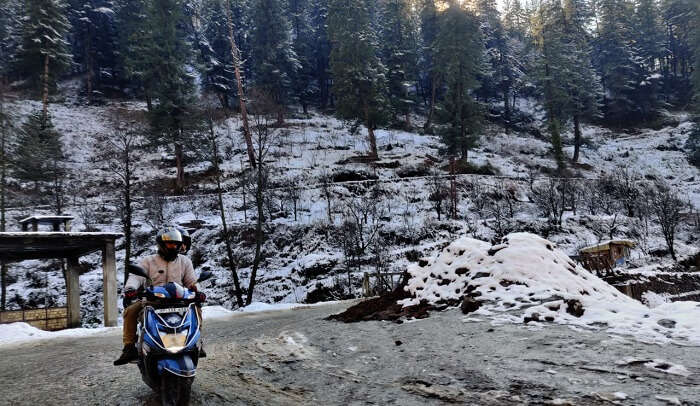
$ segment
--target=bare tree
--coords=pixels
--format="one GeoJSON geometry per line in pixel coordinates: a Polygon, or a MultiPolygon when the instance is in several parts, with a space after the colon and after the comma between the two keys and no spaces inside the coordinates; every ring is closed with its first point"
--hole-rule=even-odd
{"type": "MultiPolygon", "coordinates": [[[[95,157],[96,161],[111,174],[120,191],[121,202],[120,207],[122,228],[125,238],[125,263],[130,263],[133,243],[133,201],[135,174],[138,163],[137,158],[144,148],[144,136],[146,129],[145,118],[136,113],[125,110],[118,110],[110,117],[115,129],[111,134],[99,134],[95,136],[96,143],[100,146],[95,157]]],[[[163,201],[157,201],[154,207],[161,217],[163,216],[163,201]]],[[[157,222],[163,225],[164,219],[158,218],[157,222]]],[[[125,267],[125,282],[128,277],[128,272],[125,267]]]]}
{"type": "Polygon", "coordinates": [[[637,206],[641,196],[641,191],[638,186],[638,176],[626,167],[620,167],[616,169],[616,173],[613,179],[615,186],[615,193],[623,206],[628,217],[634,217],[637,206]]]}
{"type": "Polygon", "coordinates": [[[255,145],[256,159],[257,164],[255,168],[255,188],[254,192],[257,218],[256,218],[255,241],[255,254],[248,287],[246,301],[246,305],[251,303],[256,282],[257,274],[262,258],[262,246],[264,242],[263,226],[265,222],[264,208],[265,196],[268,186],[268,178],[269,168],[265,160],[272,146],[276,145],[276,138],[279,136],[278,131],[272,128],[272,119],[276,114],[276,106],[272,98],[266,94],[258,94],[255,99],[257,104],[254,109],[256,113],[253,118],[253,141],[255,145]]]}
{"type": "Polygon", "coordinates": [[[210,162],[214,169],[214,178],[216,182],[216,189],[218,204],[218,208],[223,230],[223,237],[225,244],[229,267],[234,285],[234,293],[238,307],[243,307],[244,305],[241,287],[237,271],[237,262],[234,257],[230,239],[230,234],[227,223],[223,197],[223,192],[221,184],[220,153],[220,149],[221,139],[215,128],[215,118],[212,110],[210,109],[207,116],[208,129],[209,131],[207,135],[208,147],[205,151],[210,162]]]}
{"type": "Polygon", "coordinates": [[[554,178],[548,178],[543,185],[533,186],[532,199],[538,208],[545,217],[547,217],[551,224],[557,226],[561,226],[563,214],[565,209],[566,195],[563,191],[559,180],[554,178]]]}
{"type": "Polygon", "coordinates": [[[432,204],[432,206],[436,213],[438,221],[441,221],[441,216],[444,210],[444,202],[449,196],[449,187],[443,178],[437,173],[433,173],[428,182],[428,189],[430,193],[429,200],[432,204]]]}
{"type": "Polygon", "coordinates": [[[680,223],[681,217],[681,212],[686,206],[675,190],[672,189],[670,185],[659,182],[650,190],[649,197],[649,202],[651,206],[651,210],[660,225],[667,247],[673,259],[677,260],[674,246],[676,229],[680,223]]]}
{"type": "Polygon", "coordinates": [[[321,173],[319,181],[320,181],[320,190],[323,197],[326,202],[327,216],[328,221],[329,225],[333,224],[332,212],[333,196],[332,183],[333,185],[332,177],[324,169],[321,173]]]}

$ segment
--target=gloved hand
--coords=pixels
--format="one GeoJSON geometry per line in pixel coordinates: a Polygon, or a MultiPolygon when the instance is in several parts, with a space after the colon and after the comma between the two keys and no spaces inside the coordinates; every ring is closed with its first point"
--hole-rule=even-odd
{"type": "Polygon", "coordinates": [[[206,295],[202,292],[197,292],[196,295],[196,300],[199,302],[205,302],[206,300],[206,295]]]}
{"type": "Polygon", "coordinates": [[[123,306],[125,308],[127,308],[138,296],[138,291],[132,288],[130,288],[124,291],[123,306]]]}

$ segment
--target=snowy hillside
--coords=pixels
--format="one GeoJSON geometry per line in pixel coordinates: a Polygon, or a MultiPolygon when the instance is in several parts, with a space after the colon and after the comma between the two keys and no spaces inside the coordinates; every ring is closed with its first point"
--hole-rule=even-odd
{"type": "MultiPolygon", "coordinates": [[[[380,270],[398,272],[462,236],[491,240],[513,231],[527,231],[545,236],[570,256],[579,248],[609,237],[638,239],[640,225],[634,218],[589,212],[583,203],[575,215],[570,209],[564,212],[561,226],[552,225],[533,201],[533,191],[546,186],[555,164],[550,155],[548,140],[529,133],[506,133],[496,124],[484,128],[479,147],[469,153],[469,165],[453,178],[457,194],[457,218],[448,218],[448,200],[435,197],[451,187],[447,160],[443,158],[439,137],[397,130],[377,130],[379,161],[372,165],[353,161],[366,150],[364,128],[353,134],[349,125],[334,118],[315,113],[288,119],[286,127],[275,129],[276,142],[268,157],[271,187],[267,198],[264,255],[253,300],[264,302],[301,302],[345,298],[359,294],[362,273],[380,270]],[[343,227],[360,215],[368,250],[359,258],[351,258],[343,251],[344,237],[343,227]],[[296,212],[290,190],[298,190],[296,212]],[[506,202],[511,213],[502,214],[506,202]]],[[[172,156],[164,150],[142,153],[137,174],[137,205],[134,255],[139,256],[153,252],[153,193],[165,197],[162,213],[166,223],[200,222],[202,226],[193,233],[194,247],[191,257],[199,270],[213,270],[218,279],[204,284],[211,302],[232,308],[231,283],[221,232],[209,162],[190,153],[186,161],[186,178],[191,182],[184,196],[169,196],[175,171],[172,156]]],[[[680,226],[675,247],[681,260],[698,252],[697,225],[692,215],[700,205],[700,171],[688,163],[680,148],[686,141],[690,124],[685,113],[668,116],[680,123],[659,130],[641,129],[629,134],[590,126],[583,129],[590,146],[584,146],[579,164],[571,168],[581,190],[586,190],[597,177],[606,176],[625,168],[641,181],[665,180],[695,207],[680,226]]],[[[141,103],[112,103],[102,107],[52,104],[50,110],[67,152],[72,172],[67,186],[71,199],[67,212],[78,217],[74,229],[79,231],[87,224],[102,231],[120,231],[116,187],[108,169],[92,159],[100,147],[93,136],[114,131],[110,118],[116,109],[145,110],[141,103]]],[[[255,212],[249,190],[241,186],[246,160],[237,117],[216,128],[225,138],[223,167],[227,220],[234,235],[234,251],[243,285],[247,285],[253,259],[255,212]]],[[[11,265],[8,297],[12,307],[64,303],[64,289],[59,262],[28,261],[11,265]]],[[[652,225],[632,253],[630,268],[645,267],[646,272],[657,272],[660,267],[673,267],[658,226],[652,225]]],[[[99,254],[83,258],[87,272],[81,276],[83,318],[85,325],[98,325],[101,319],[99,254]]],[[[50,207],[17,207],[9,211],[9,230],[19,229],[17,220],[29,214],[50,213],[50,207]]],[[[21,117],[39,106],[35,101],[15,101],[14,108],[21,117]]],[[[122,270],[123,245],[118,243],[117,259],[122,270]]],[[[10,182],[16,193],[31,186],[10,182]]]]}

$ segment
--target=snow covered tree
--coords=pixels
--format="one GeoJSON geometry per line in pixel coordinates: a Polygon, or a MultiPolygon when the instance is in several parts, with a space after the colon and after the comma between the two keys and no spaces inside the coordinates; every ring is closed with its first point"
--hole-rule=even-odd
{"type": "Polygon", "coordinates": [[[289,22],[283,12],[283,6],[281,0],[255,0],[252,7],[251,54],[252,76],[252,86],[256,88],[258,92],[270,95],[278,106],[278,126],[283,123],[285,106],[293,101],[293,87],[292,80],[301,67],[294,49],[290,35],[291,29],[289,22]]]}
{"type": "MultiPolygon", "coordinates": [[[[6,107],[5,100],[6,86],[0,81],[0,232],[6,232],[7,178],[11,163],[11,151],[15,135],[15,130],[12,117],[6,107]]],[[[7,268],[6,263],[0,262],[0,310],[4,311],[6,304],[7,268]]]]}
{"type": "Polygon", "coordinates": [[[331,48],[331,44],[328,35],[328,28],[327,24],[328,12],[328,0],[309,0],[309,22],[314,42],[312,49],[312,60],[315,82],[318,88],[318,103],[319,107],[324,108],[332,103],[330,85],[331,81],[329,67],[329,63],[331,48]]]}
{"type": "MultiPolygon", "coordinates": [[[[690,77],[693,70],[693,52],[691,43],[694,29],[698,26],[697,8],[698,4],[697,0],[661,0],[661,11],[663,18],[665,45],[665,53],[663,70],[665,94],[668,100],[678,105],[685,105],[692,96],[690,84],[690,77]]],[[[697,70],[697,59],[695,59],[695,70],[697,70]]]]}
{"type": "Polygon", "coordinates": [[[14,177],[22,181],[34,183],[34,191],[38,193],[41,185],[50,183],[55,180],[56,173],[61,167],[60,163],[64,158],[59,134],[54,127],[50,115],[45,114],[41,111],[33,111],[21,126],[12,156],[12,170],[14,177]]]}
{"type": "Polygon", "coordinates": [[[173,148],[177,172],[174,189],[176,193],[183,193],[185,185],[184,162],[185,149],[196,145],[194,138],[195,134],[194,123],[196,115],[189,115],[194,95],[193,77],[185,65],[190,61],[191,51],[185,40],[181,0],[155,0],[148,4],[147,17],[149,30],[145,32],[143,54],[138,57],[144,61],[145,70],[142,77],[151,79],[149,85],[155,103],[150,112],[151,129],[150,138],[154,146],[166,145],[173,148]]]}
{"type": "Polygon", "coordinates": [[[314,35],[314,29],[311,23],[310,6],[309,0],[288,0],[289,14],[289,20],[292,30],[291,35],[294,51],[299,62],[298,69],[293,78],[293,90],[295,97],[301,105],[304,113],[307,113],[309,105],[316,99],[319,91],[319,85],[316,74],[316,68],[314,59],[314,50],[317,40],[314,35]]]}
{"type": "Polygon", "coordinates": [[[199,51],[200,69],[202,73],[202,85],[205,91],[213,92],[218,98],[223,108],[227,109],[231,107],[230,99],[236,95],[235,75],[225,9],[226,5],[220,0],[207,0],[197,12],[196,20],[200,22],[200,26],[195,27],[196,45],[199,51]]]}
{"type": "Polygon", "coordinates": [[[114,83],[117,58],[115,51],[117,36],[113,0],[72,0],[69,16],[72,25],[72,32],[70,36],[70,40],[74,57],[74,67],[77,72],[85,75],[85,91],[88,102],[92,101],[94,93],[98,93],[103,86],[114,83]]]}
{"type": "Polygon", "coordinates": [[[462,8],[456,3],[451,3],[440,17],[439,28],[435,42],[435,65],[436,73],[444,87],[445,97],[440,106],[438,117],[445,127],[441,129],[441,135],[449,154],[460,154],[462,159],[467,159],[469,149],[475,145],[478,139],[477,133],[482,115],[480,106],[474,99],[472,93],[477,84],[476,76],[480,66],[484,48],[476,18],[462,8]]]}
{"type": "Polygon", "coordinates": [[[511,97],[515,97],[513,91],[524,75],[520,52],[523,47],[519,41],[511,37],[510,32],[505,29],[501,21],[500,15],[497,9],[495,0],[479,0],[476,4],[476,10],[479,15],[480,27],[484,40],[486,69],[479,75],[480,87],[477,92],[485,101],[498,96],[504,103],[503,119],[507,133],[511,118],[511,97]]]}
{"type": "Polygon", "coordinates": [[[27,0],[24,16],[20,30],[21,34],[21,45],[17,50],[15,71],[28,78],[29,82],[41,95],[44,106],[43,113],[48,122],[48,101],[49,91],[55,87],[56,79],[70,67],[71,57],[66,36],[71,26],[65,15],[65,5],[59,0],[27,0]]]}
{"type": "Polygon", "coordinates": [[[533,21],[533,33],[538,53],[534,73],[547,118],[554,156],[560,169],[565,166],[561,140],[561,133],[564,125],[571,119],[574,124],[574,162],[578,159],[581,142],[580,121],[593,118],[597,114],[598,100],[600,93],[598,78],[592,66],[585,27],[589,18],[581,0],[566,0],[563,4],[557,1],[548,1],[541,4],[533,21]]]}
{"type": "Polygon", "coordinates": [[[418,33],[418,28],[407,0],[386,0],[383,4],[382,12],[381,51],[382,60],[386,68],[388,98],[392,108],[391,114],[393,122],[397,122],[397,115],[404,117],[404,127],[411,128],[410,115],[415,103],[411,90],[416,80],[417,50],[416,45],[418,33]]]}
{"type": "Polygon", "coordinates": [[[117,45],[117,74],[120,85],[125,93],[134,95],[134,91],[141,92],[146,101],[148,110],[152,110],[152,88],[153,78],[146,76],[150,71],[147,65],[147,53],[146,49],[148,45],[144,40],[149,30],[147,15],[147,2],[143,0],[119,0],[119,5],[116,11],[116,24],[118,28],[117,45]]]}
{"type": "Polygon", "coordinates": [[[633,23],[634,19],[633,6],[630,0],[600,0],[598,7],[598,20],[595,44],[595,59],[597,67],[600,72],[604,91],[603,109],[607,122],[617,126],[644,121],[649,121],[657,117],[660,106],[654,78],[646,75],[642,65],[643,60],[639,55],[633,41],[633,23]]]}
{"type": "MultiPolygon", "coordinates": [[[[691,43],[695,64],[695,68],[692,74],[692,78],[694,97],[694,113],[693,117],[694,125],[693,129],[686,143],[686,147],[689,151],[689,158],[691,163],[700,168],[700,24],[695,24],[691,37],[691,43]]],[[[698,4],[693,14],[695,21],[700,20],[700,4],[698,4]]]]}
{"type": "Polygon", "coordinates": [[[0,80],[10,74],[14,56],[21,40],[20,35],[21,19],[19,18],[23,13],[22,9],[23,3],[17,0],[0,0],[0,80]]]}
{"type": "Polygon", "coordinates": [[[328,21],[329,36],[332,44],[332,50],[330,56],[330,66],[333,76],[333,92],[337,102],[337,113],[340,117],[364,123],[368,130],[369,152],[370,157],[377,159],[378,153],[374,131],[378,125],[385,121],[387,113],[386,86],[385,68],[378,57],[378,46],[375,32],[373,31],[370,16],[370,4],[365,0],[331,0],[329,4],[328,21]]]}

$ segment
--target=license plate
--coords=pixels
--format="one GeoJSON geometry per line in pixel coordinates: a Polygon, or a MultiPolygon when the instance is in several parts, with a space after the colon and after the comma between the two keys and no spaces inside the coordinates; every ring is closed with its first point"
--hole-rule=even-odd
{"type": "Polygon", "coordinates": [[[157,309],[154,311],[158,314],[167,313],[176,313],[183,314],[188,310],[187,306],[182,308],[169,308],[157,309]]]}

